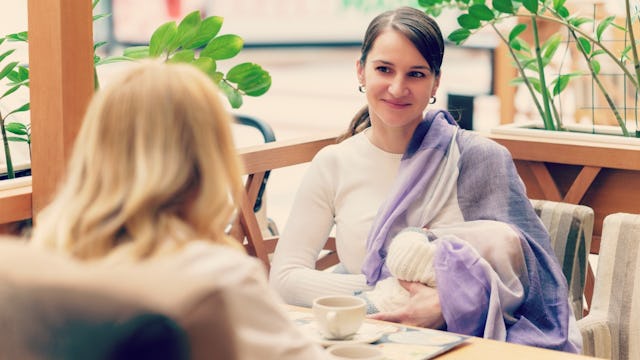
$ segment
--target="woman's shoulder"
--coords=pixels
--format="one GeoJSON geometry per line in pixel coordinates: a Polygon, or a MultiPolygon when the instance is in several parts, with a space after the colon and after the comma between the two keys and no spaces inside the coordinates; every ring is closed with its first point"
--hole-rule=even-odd
{"type": "Polygon", "coordinates": [[[262,263],[257,259],[248,255],[240,249],[237,249],[227,245],[213,243],[208,241],[201,240],[189,241],[176,255],[179,266],[184,267],[187,272],[194,275],[210,276],[217,278],[225,283],[230,283],[239,282],[244,279],[255,276],[263,271],[262,263]]]}
{"type": "Polygon", "coordinates": [[[482,158],[487,157],[493,158],[497,156],[505,156],[510,157],[510,154],[507,148],[491,139],[475,132],[466,130],[462,130],[458,132],[457,142],[460,152],[465,156],[477,158],[478,157],[482,158]]]}

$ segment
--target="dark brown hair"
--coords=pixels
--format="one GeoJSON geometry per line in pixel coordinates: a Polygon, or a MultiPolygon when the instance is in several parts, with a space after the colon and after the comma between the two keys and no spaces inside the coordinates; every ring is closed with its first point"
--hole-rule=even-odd
{"type": "MultiPolygon", "coordinates": [[[[401,33],[411,41],[427,62],[435,75],[439,77],[444,54],[444,40],[439,27],[435,20],[429,16],[424,11],[411,7],[402,7],[384,12],[375,17],[370,23],[365,34],[361,49],[360,64],[364,67],[369,53],[377,37],[385,30],[390,28],[401,33]]],[[[357,134],[371,125],[367,105],[357,112],[345,133],[338,137],[338,142],[357,134]]]]}

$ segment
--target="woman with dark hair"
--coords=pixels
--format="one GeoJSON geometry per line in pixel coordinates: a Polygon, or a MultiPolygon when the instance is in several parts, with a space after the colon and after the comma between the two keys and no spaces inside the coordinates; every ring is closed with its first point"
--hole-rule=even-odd
{"type": "MultiPolygon", "coordinates": [[[[287,303],[308,306],[318,296],[333,294],[386,294],[375,289],[379,283],[398,276],[396,264],[413,264],[413,260],[430,259],[414,263],[429,268],[438,284],[416,282],[420,276],[401,283],[406,294],[403,304],[396,308],[382,308],[375,318],[571,352],[580,352],[581,339],[568,303],[567,284],[551,248],[548,234],[532,208],[508,151],[491,140],[459,128],[447,111],[425,111],[436,99],[444,53],[444,41],[437,23],[422,11],[408,6],[378,14],[367,27],[360,58],[356,62],[359,90],[366,95],[367,106],[358,113],[338,143],[324,148],[314,158],[300,186],[288,221],[281,235],[272,264],[270,282],[287,303]],[[333,230],[341,266],[333,272],[314,270],[315,260],[333,230]],[[400,252],[413,259],[404,262],[389,254],[392,241],[406,247],[400,252]],[[419,229],[411,234],[409,242],[403,229],[419,229]]],[[[378,295],[372,305],[384,303],[378,295]]]]}

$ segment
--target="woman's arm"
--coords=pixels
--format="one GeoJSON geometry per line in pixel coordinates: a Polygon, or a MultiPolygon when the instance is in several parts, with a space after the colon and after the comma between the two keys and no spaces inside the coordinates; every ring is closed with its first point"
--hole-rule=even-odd
{"type": "MultiPolygon", "coordinates": [[[[333,174],[337,171],[326,151],[321,151],[312,162],[299,187],[286,225],[280,237],[272,262],[270,277],[271,286],[280,294],[286,303],[302,306],[310,306],[314,298],[321,296],[333,294],[352,294],[356,291],[368,288],[363,275],[359,274],[340,274],[327,271],[319,271],[315,269],[315,263],[329,235],[334,224],[334,205],[335,190],[333,174]]],[[[351,254],[340,254],[341,258],[351,254]]]]}

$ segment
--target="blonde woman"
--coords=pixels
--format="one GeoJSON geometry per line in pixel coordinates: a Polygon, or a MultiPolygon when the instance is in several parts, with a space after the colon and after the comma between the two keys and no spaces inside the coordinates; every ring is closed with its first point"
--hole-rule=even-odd
{"type": "Polygon", "coordinates": [[[240,245],[224,234],[224,228],[231,220],[242,190],[240,163],[235,151],[230,126],[231,118],[223,106],[219,91],[206,75],[190,65],[145,62],[135,65],[118,79],[96,94],[89,106],[72,154],[66,180],[52,202],[37,218],[32,242],[36,246],[46,248],[85,261],[101,260],[117,264],[169,257],[195,276],[205,276],[218,283],[228,293],[230,317],[235,326],[239,356],[243,359],[314,359],[323,357],[321,350],[299,333],[282,308],[278,298],[268,287],[264,271],[260,263],[246,255],[240,245]]]}

